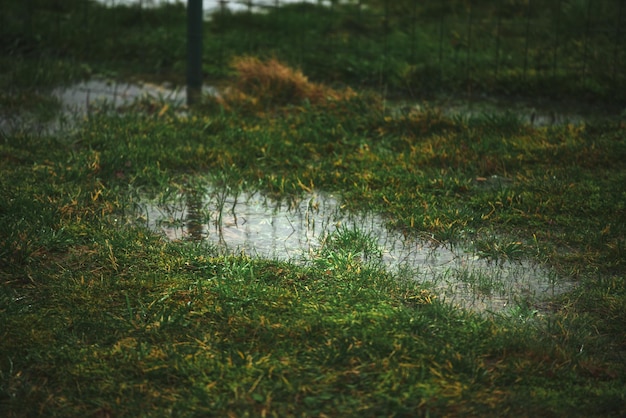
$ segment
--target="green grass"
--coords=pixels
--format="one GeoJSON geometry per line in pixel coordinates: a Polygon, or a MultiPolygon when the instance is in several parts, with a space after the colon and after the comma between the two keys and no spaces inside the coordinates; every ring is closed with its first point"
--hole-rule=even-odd
{"type": "MultiPolygon", "coordinates": [[[[253,415],[529,415],[618,416],[624,412],[624,203],[623,138],[618,124],[534,128],[492,119],[451,120],[433,113],[387,118],[370,98],[356,98],[332,106],[284,109],[278,117],[240,114],[235,111],[180,117],[171,112],[159,117],[137,113],[98,115],[72,136],[63,138],[15,135],[2,143],[1,269],[2,273],[1,407],[9,416],[110,414],[253,415]],[[363,253],[376,253],[371,238],[357,230],[343,229],[330,236],[313,262],[304,266],[243,256],[219,256],[216,250],[198,243],[167,242],[142,228],[120,225],[129,192],[175,186],[196,173],[209,172],[236,187],[260,188],[271,195],[290,196],[310,187],[343,192],[348,207],[369,209],[385,214],[393,225],[409,234],[430,233],[444,241],[478,239],[478,248],[490,257],[531,257],[580,282],[580,288],[554,302],[554,313],[539,319],[526,304],[513,307],[510,315],[486,318],[441,305],[435,294],[361,259],[363,253]],[[496,174],[512,179],[509,183],[487,187],[474,178],[496,174]]],[[[496,290],[485,275],[468,272],[467,282],[485,292],[496,290]]]]}
{"type": "MultiPolygon", "coordinates": [[[[451,118],[434,109],[397,115],[372,93],[362,92],[319,102],[274,102],[264,91],[263,108],[254,105],[250,91],[245,100],[218,101],[210,99],[185,114],[156,105],[163,112],[151,112],[144,102],[121,113],[96,113],[75,131],[42,136],[25,127],[0,135],[0,416],[204,416],[623,416],[626,412],[626,331],[626,241],[626,142],[623,119],[614,118],[577,125],[532,127],[510,114],[451,118]],[[340,194],[347,209],[373,211],[411,238],[426,234],[443,243],[470,243],[489,261],[528,260],[549,268],[556,279],[574,279],[579,287],[551,301],[549,309],[539,314],[532,300],[522,300],[499,315],[481,315],[456,309],[442,302],[436,293],[416,284],[410,267],[395,273],[383,269],[374,237],[357,229],[343,228],[330,234],[308,264],[296,264],[220,252],[204,242],[171,242],[126,220],[135,196],[203,186],[197,175],[236,190],[256,190],[287,200],[312,188],[340,194]]],[[[12,93],[2,96],[3,112],[12,114],[36,107],[48,87],[80,77],[96,68],[89,51],[71,46],[77,39],[65,39],[64,55],[53,41],[40,53],[19,52],[19,60],[4,59],[3,87],[13,84],[12,93]],[[25,63],[60,62],[42,71],[25,63]],[[37,70],[41,78],[29,78],[37,70]]],[[[103,56],[98,68],[112,73],[169,71],[173,68],[100,49],[103,56]]],[[[110,16],[141,19],[142,24],[129,25],[144,42],[149,24],[181,11],[175,8],[153,12],[130,9],[110,16]]],[[[501,291],[493,276],[468,269],[465,284],[487,294],[501,291]]],[[[94,36],[94,52],[102,46],[94,36]]]]}
{"type": "MultiPolygon", "coordinates": [[[[448,2],[442,7],[438,2],[384,1],[370,0],[331,8],[312,5],[287,5],[265,14],[217,13],[204,25],[203,56],[205,79],[215,85],[231,75],[230,62],[234,57],[245,55],[275,58],[299,68],[315,80],[413,97],[443,93],[513,95],[559,99],[584,98],[602,106],[626,102],[623,68],[626,59],[619,29],[623,24],[623,14],[616,2],[598,1],[590,11],[583,1],[534,1],[529,9],[523,1],[484,2],[448,2]]],[[[14,69],[8,78],[0,76],[0,87],[31,87],[94,74],[146,80],[166,80],[180,84],[184,83],[186,52],[185,10],[182,4],[172,4],[156,9],[122,6],[110,10],[94,2],[75,0],[60,3],[35,0],[27,3],[10,0],[2,17],[2,63],[14,69]],[[15,60],[23,64],[15,67],[15,60]]]]}

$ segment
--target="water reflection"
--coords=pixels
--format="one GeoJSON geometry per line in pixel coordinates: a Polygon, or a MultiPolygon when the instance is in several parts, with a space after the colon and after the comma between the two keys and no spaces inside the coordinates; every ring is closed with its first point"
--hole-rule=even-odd
{"type": "Polygon", "coordinates": [[[370,237],[378,250],[374,252],[353,255],[364,263],[392,270],[402,277],[417,280],[447,301],[466,308],[478,311],[503,311],[511,308],[521,301],[527,302],[539,311],[545,308],[547,299],[571,289],[573,284],[559,279],[549,271],[529,262],[490,261],[480,257],[469,248],[436,242],[432,238],[410,239],[387,228],[383,219],[374,215],[349,213],[343,209],[336,195],[321,193],[313,193],[296,200],[281,202],[270,199],[258,192],[248,193],[222,187],[187,191],[165,199],[141,202],[138,207],[139,218],[151,228],[161,232],[171,240],[203,240],[228,253],[244,253],[254,256],[303,263],[307,263],[319,256],[331,238],[347,231],[357,231],[363,236],[370,237]]]}
{"type": "MultiPolygon", "coordinates": [[[[186,89],[173,87],[167,83],[160,85],[149,83],[133,83],[106,79],[94,78],[68,86],[54,89],[52,95],[59,100],[63,111],[69,114],[83,116],[90,113],[94,109],[99,109],[109,107],[115,109],[132,104],[141,99],[158,103],[166,103],[175,107],[186,103],[186,89]]],[[[206,85],[203,89],[203,93],[209,95],[216,95],[216,89],[206,85]]]]}
{"type": "Polygon", "coordinates": [[[202,228],[202,224],[200,221],[200,216],[203,203],[201,194],[195,190],[191,190],[185,194],[187,211],[185,229],[186,227],[186,232],[190,240],[199,241],[203,239],[202,228]]]}
{"type": "MultiPolygon", "coordinates": [[[[334,0],[252,0],[203,0],[203,10],[209,13],[216,12],[236,12],[247,11],[258,12],[268,8],[273,8],[295,3],[308,3],[327,6],[332,6],[334,0]]],[[[96,0],[100,3],[110,7],[122,5],[127,6],[156,7],[175,4],[187,4],[187,0],[96,0]]]]}

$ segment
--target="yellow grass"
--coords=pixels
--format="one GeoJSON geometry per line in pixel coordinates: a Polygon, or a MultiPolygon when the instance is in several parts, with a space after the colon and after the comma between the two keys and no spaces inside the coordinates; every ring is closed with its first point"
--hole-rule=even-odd
{"type": "Polygon", "coordinates": [[[306,101],[312,105],[322,105],[330,101],[346,100],[357,94],[350,89],[337,91],[321,84],[312,82],[299,70],[293,69],[273,58],[263,62],[259,58],[248,56],[234,58],[231,65],[235,70],[237,75],[232,87],[226,90],[222,97],[223,105],[248,105],[258,110],[289,105],[299,105],[306,101]]]}

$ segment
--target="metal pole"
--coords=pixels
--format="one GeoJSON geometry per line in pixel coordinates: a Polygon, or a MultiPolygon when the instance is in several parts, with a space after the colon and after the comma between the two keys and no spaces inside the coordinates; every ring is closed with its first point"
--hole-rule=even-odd
{"type": "Polygon", "coordinates": [[[530,39],[530,33],[531,11],[531,4],[532,0],[529,0],[527,4],[527,13],[526,17],[527,19],[526,24],[525,39],[524,58],[523,69],[522,80],[525,81],[528,68],[529,51],[530,39]]]}
{"type": "Polygon", "coordinates": [[[202,81],[202,35],[203,15],[202,0],[188,0],[187,5],[187,104],[191,105],[197,102],[201,95],[202,81]]]}
{"type": "Polygon", "coordinates": [[[470,0],[468,3],[468,9],[467,38],[467,46],[466,65],[467,87],[468,95],[470,106],[472,105],[472,73],[471,68],[472,40],[473,18],[474,18],[473,13],[472,1],[470,0]]]}

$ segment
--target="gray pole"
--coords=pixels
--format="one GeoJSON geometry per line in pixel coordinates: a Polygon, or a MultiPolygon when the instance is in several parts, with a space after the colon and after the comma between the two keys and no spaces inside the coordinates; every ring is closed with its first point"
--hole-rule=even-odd
{"type": "Polygon", "coordinates": [[[187,104],[191,105],[198,101],[201,95],[202,81],[202,35],[203,15],[202,0],[188,0],[187,3],[187,104]]]}

